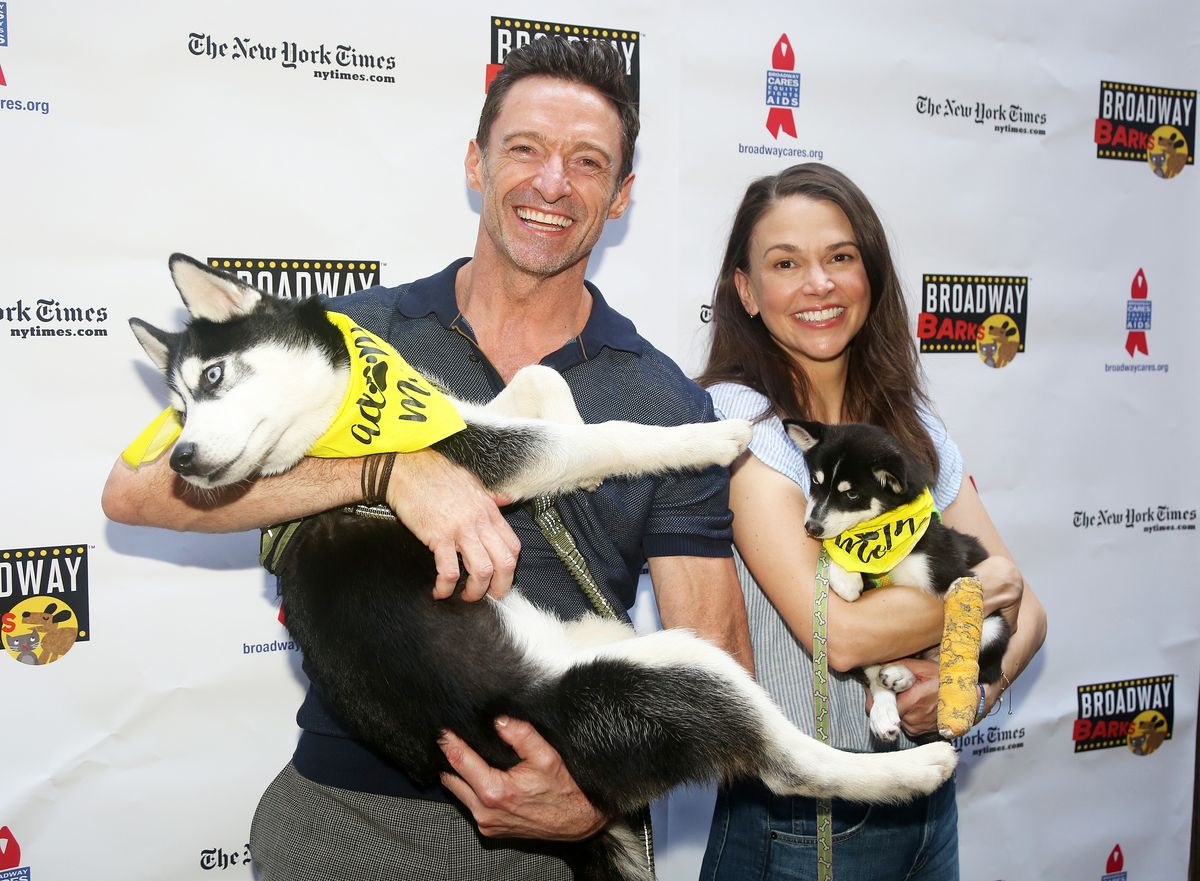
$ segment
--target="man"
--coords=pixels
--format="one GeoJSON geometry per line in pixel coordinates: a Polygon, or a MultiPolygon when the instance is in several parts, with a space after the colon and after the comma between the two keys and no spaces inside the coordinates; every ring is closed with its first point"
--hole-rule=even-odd
{"type": "MultiPolygon", "coordinates": [[[[541,362],[563,372],[586,422],[620,419],[673,424],[714,418],[708,397],[644,340],[584,279],[588,258],[607,220],[619,218],[629,206],[637,114],[625,91],[622,61],[607,44],[546,38],[512,53],[491,88],[465,162],[468,184],[483,196],[475,253],[431,277],[392,289],[372,289],[327,304],[389,339],[417,369],[436,376],[460,396],[491,399],[522,366],[541,362]]],[[[250,846],[263,878],[567,878],[570,872],[553,854],[553,840],[582,840],[608,822],[576,787],[556,751],[522,720],[497,719],[497,729],[522,760],[506,773],[490,767],[450,731],[441,744],[454,773],[443,775],[444,790],[422,790],[351,738],[312,687],[298,716],[302,734],[293,761],[268,789],[257,812],[250,846]]],[[[647,557],[663,624],[691,626],[750,665],[744,610],[730,556],[726,476],[720,468],[701,473],[635,481],[614,480],[558,500],[558,506],[596,581],[615,603],[631,606],[641,565],[647,557]]],[[[439,572],[433,594],[449,603],[503,595],[515,582],[534,601],[569,619],[591,611],[588,601],[524,508],[502,514],[476,479],[430,450],[397,457],[386,496],[395,513],[433,551],[439,572]],[[461,598],[450,598],[459,576],[459,554],[468,575],[461,598]]],[[[306,460],[287,474],[261,480],[212,504],[187,495],[162,460],[132,473],[118,460],[105,489],[105,512],[123,522],[205,531],[233,531],[294,519],[361,499],[361,460],[306,460]]]]}

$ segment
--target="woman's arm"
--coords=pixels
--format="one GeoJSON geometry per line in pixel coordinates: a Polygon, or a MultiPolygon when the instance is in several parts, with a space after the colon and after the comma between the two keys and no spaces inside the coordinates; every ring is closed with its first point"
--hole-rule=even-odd
{"type": "MultiPolygon", "coordinates": [[[[811,652],[814,579],[821,544],[803,533],[807,502],[799,485],[747,452],[732,470],[730,506],[734,513],[734,542],[757,582],[797,638],[811,652]]],[[[828,630],[830,667],[840,672],[915,654],[941,641],[943,607],[940,599],[918,588],[899,585],[868,591],[851,604],[830,593],[828,630]]],[[[985,614],[1020,602],[1020,577],[1014,565],[1002,558],[988,561],[978,569],[985,588],[985,614]]]]}
{"type": "MultiPolygon", "coordinates": [[[[970,478],[964,478],[958,497],[943,513],[943,522],[963,532],[976,536],[992,556],[975,570],[985,582],[993,569],[998,570],[1005,585],[998,595],[1001,603],[1000,610],[1014,626],[1013,634],[1000,666],[1010,685],[1030,662],[1045,640],[1047,625],[1044,607],[1024,580],[1012,559],[1012,555],[989,516],[970,478]]],[[[930,664],[928,669],[913,670],[918,674],[918,683],[897,698],[903,729],[910,735],[936,731],[937,691],[936,666],[930,664]]],[[[1007,686],[1003,680],[985,687],[985,713],[993,706],[1007,686]]],[[[992,612],[985,604],[985,614],[992,612]]]]}

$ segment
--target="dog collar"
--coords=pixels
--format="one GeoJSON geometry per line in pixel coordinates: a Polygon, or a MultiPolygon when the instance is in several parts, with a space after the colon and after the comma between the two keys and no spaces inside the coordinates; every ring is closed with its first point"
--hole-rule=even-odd
{"type": "Polygon", "coordinates": [[[924,535],[933,516],[940,517],[930,492],[927,487],[915,500],[855,526],[832,538],[824,540],[823,544],[832,559],[846,570],[873,575],[879,575],[890,571],[908,554],[924,535]]]}
{"type": "Polygon", "coordinates": [[[388,452],[411,452],[425,448],[464,429],[465,424],[452,402],[402,358],[390,344],[358,325],[346,315],[329,311],[327,318],[342,333],[350,359],[350,383],[338,412],[327,430],[308,451],[307,455],[324,458],[341,458],[388,452]]]}

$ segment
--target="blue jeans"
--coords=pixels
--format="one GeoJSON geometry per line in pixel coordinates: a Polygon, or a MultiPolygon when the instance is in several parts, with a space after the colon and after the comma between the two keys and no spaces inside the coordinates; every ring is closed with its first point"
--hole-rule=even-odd
{"type": "MultiPolygon", "coordinates": [[[[959,881],[957,815],[953,777],[934,794],[902,806],[859,805],[838,800],[833,801],[833,881],[959,881]]],[[[719,793],[700,879],[706,881],[815,881],[817,876],[816,801],[810,798],[774,796],[760,781],[740,781],[719,793]]]]}

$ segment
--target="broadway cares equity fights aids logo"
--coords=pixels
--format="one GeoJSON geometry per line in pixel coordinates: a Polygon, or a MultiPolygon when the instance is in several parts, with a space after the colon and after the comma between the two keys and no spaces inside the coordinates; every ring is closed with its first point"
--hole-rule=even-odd
{"type": "Polygon", "coordinates": [[[571,42],[583,40],[597,40],[610,43],[620,54],[624,62],[628,88],[635,104],[640,101],[640,35],[636,30],[541,21],[507,16],[491,16],[491,31],[490,58],[485,70],[485,92],[500,69],[508,53],[535,40],[553,36],[561,37],[571,42]]]}
{"type": "Polygon", "coordinates": [[[1188,165],[1194,165],[1196,122],[1195,116],[1197,91],[1103,81],[1100,85],[1099,111],[1094,130],[1097,158],[1146,162],[1156,176],[1166,179],[1174,178],[1188,165]]]}
{"type": "Polygon", "coordinates": [[[781,134],[794,139],[799,137],[795,114],[800,105],[800,93],[801,75],[796,69],[796,54],[788,36],[785,32],[777,39],[771,54],[771,66],[766,72],[765,103],[766,107],[765,126],[776,143],[764,144],[738,144],[738,154],[759,155],[784,158],[824,160],[824,150],[808,147],[788,146],[778,143],[781,134]]]}
{"type": "MultiPolygon", "coordinates": [[[[25,96],[15,97],[10,97],[11,93],[6,90],[0,93],[0,114],[15,115],[9,112],[35,113],[43,116],[50,113],[50,102],[46,100],[32,99],[25,96]]],[[[9,13],[9,3],[5,0],[0,0],[0,49],[10,46],[9,13]]],[[[0,53],[0,87],[6,87],[10,84],[6,78],[4,65],[5,61],[4,53],[0,53]]]]}
{"type": "Polygon", "coordinates": [[[1131,361],[1115,363],[1105,363],[1104,367],[1105,373],[1157,373],[1166,374],[1170,368],[1168,363],[1149,363],[1137,360],[1136,355],[1149,356],[1149,342],[1148,335],[1152,328],[1152,303],[1150,299],[1148,279],[1143,269],[1139,267],[1130,284],[1129,295],[1125,302],[1125,327],[1124,348],[1131,361]]]}
{"type": "MultiPolygon", "coordinates": [[[[8,13],[6,0],[0,0],[0,47],[7,47],[9,43],[8,32],[8,13]]],[[[0,66],[0,86],[6,86],[7,83],[4,76],[2,66],[0,66]]]]}
{"type": "Polygon", "coordinates": [[[379,284],[380,260],[262,258],[208,257],[208,266],[234,275],[242,281],[270,295],[283,299],[305,299],[315,294],[330,297],[344,296],[379,284]]]}
{"type": "Polygon", "coordinates": [[[21,849],[17,840],[7,825],[2,825],[0,829],[0,881],[30,881],[31,875],[29,867],[21,867],[21,849]]]}
{"type": "Polygon", "coordinates": [[[1101,877],[1101,881],[1127,881],[1127,873],[1124,869],[1125,863],[1124,855],[1119,844],[1116,844],[1110,852],[1106,861],[1105,874],[1101,877]]]}
{"type": "Polygon", "coordinates": [[[87,549],[84,545],[0,550],[0,637],[9,656],[19,663],[30,666],[43,666],[61,659],[79,642],[90,640],[87,549]]]}
{"type": "Polygon", "coordinates": [[[920,353],[975,353],[986,367],[999,368],[1011,363],[1018,353],[1025,351],[1028,277],[926,274],[922,281],[922,312],[918,315],[917,332],[920,353]]]}
{"type": "Polygon", "coordinates": [[[1149,756],[1172,737],[1174,718],[1174,675],[1162,675],[1143,678],[1077,686],[1077,714],[1072,733],[1075,753],[1126,746],[1135,756],[1149,756]]]}

